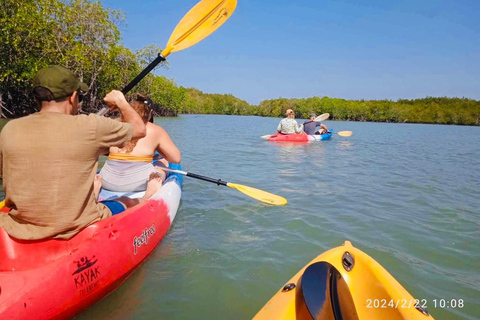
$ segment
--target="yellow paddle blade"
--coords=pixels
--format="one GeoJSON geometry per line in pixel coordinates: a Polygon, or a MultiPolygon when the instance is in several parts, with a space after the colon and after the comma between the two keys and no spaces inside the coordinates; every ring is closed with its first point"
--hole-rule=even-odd
{"type": "Polygon", "coordinates": [[[196,4],[182,19],[174,30],[170,38],[164,51],[162,51],[162,55],[166,57],[172,52],[179,51],[189,47],[200,41],[209,35],[222,25],[232,14],[236,8],[237,2],[236,0],[203,0],[196,4]]]}
{"type": "Polygon", "coordinates": [[[265,135],[260,137],[263,139],[268,139],[272,136],[270,135],[265,135]]]}
{"type": "Polygon", "coordinates": [[[0,209],[3,209],[5,206],[5,200],[4,200],[0,202],[0,209]]]}
{"type": "Polygon", "coordinates": [[[352,131],[341,131],[337,133],[338,135],[346,137],[350,137],[353,133],[352,131]]]}
{"type": "Polygon", "coordinates": [[[315,118],[315,122],[323,121],[328,119],[330,115],[328,114],[330,113],[325,113],[315,118]]]}
{"type": "Polygon", "coordinates": [[[226,183],[228,187],[235,189],[253,198],[265,203],[273,205],[283,205],[287,204],[287,199],[284,198],[277,195],[272,194],[265,191],[250,187],[242,185],[230,183],[226,183]]]}

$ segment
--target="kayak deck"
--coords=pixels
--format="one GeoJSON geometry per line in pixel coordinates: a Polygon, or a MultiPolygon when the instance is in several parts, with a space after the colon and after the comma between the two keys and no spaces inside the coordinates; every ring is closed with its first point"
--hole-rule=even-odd
{"type": "Polygon", "coordinates": [[[256,315],[252,320],[281,319],[297,320],[304,319],[320,319],[333,320],[338,319],[361,320],[404,320],[408,319],[419,320],[433,320],[426,309],[426,301],[414,299],[381,265],[372,258],[346,241],[344,245],[330,250],[317,257],[301,270],[281,289],[274,296],[256,315]]]}

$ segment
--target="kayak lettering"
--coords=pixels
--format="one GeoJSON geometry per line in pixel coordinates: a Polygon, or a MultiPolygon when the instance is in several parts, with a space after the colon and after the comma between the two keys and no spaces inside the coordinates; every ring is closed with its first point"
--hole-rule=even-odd
{"type": "Polygon", "coordinates": [[[98,269],[100,267],[97,267],[90,269],[83,272],[74,278],[75,285],[77,289],[85,286],[88,285],[92,284],[97,281],[98,277],[100,273],[98,269]]]}
{"type": "Polygon", "coordinates": [[[80,290],[80,295],[84,295],[89,293],[93,291],[97,286],[98,288],[99,282],[97,281],[92,284],[80,290]]]}
{"type": "Polygon", "coordinates": [[[138,251],[138,248],[145,244],[148,244],[148,239],[156,232],[154,223],[150,228],[145,228],[140,236],[136,237],[134,237],[133,241],[134,251],[134,255],[136,255],[138,251]]]}
{"type": "Polygon", "coordinates": [[[97,287],[98,283],[98,278],[100,274],[99,265],[94,266],[98,261],[95,256],[91,257],[93,258],[83,257],[78,261],[73,261],[77,266],[77,270],[72,274],[75,287],[82,295],[90,292],[97,287]]]}

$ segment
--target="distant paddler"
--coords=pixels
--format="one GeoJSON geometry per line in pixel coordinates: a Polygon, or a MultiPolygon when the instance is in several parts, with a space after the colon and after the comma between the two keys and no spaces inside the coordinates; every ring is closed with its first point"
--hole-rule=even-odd
{"type": "Polygon", "coordinates": [[[309,120],[305,121],[301,126],[303,126],[303,131],[308,135],[320,135],[325,133],[329,133],[327,126],[317,121],[316,120],[317,116],[315,113],[311,113],[310,116],[309,120]],[[316,130],[317,127],[320,127],[320,130],[316,130]]]}
{"type": "Polygon", "coordinates": [[[291,109],[287,109],[286,114],[286,118],[282,119],[279,124],[277,128],[278,133],[285,134],[289,134],[300,133],[302,130],[295,119],[295,114],[293,110],[291,109]]]}

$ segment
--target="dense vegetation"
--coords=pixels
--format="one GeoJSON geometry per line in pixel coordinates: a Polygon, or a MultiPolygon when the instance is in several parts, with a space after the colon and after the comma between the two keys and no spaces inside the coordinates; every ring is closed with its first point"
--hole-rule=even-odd
{"type": "MultiPolygon", "coordinates": [[[[30,95],[32,78],[37,71],[47,65],[60,64],[75,71],[80,78],[91,86],[82,108],[87,112],[96,112],[102,105],[101,99],[109,90],[123,88],[162,50],[153,44],[134,52],[119,44],[121,37],[119,29],[124,23],[123,12],[104,8],[100,3],[83,0],[3,0],[0,5],[0,117],[17,117],[34,112],[36,108],[30,95]]],[[[389,100],[348,100],[325,97],[315,97],[304,99],[286,99],[282,98],[262,101],[257,107],[229,94],[207,94],[196,89],[179,87],[173,80],[150,74],[132,90],[148,94],[154,103],[157,115],[175,115],[179,113],[196,113],[282,117],[287,108],[295,109],[298,118],[306,118],[311,112],[331,114],[330,119],[339,120],[398,122],[480,125],[480,101],[463,98],[437,98],[429,97],[422,99],[393,101],[389,100]]],[[[168,67],[168,63],[162,63],[159,67],[168,67]]]]}
{"type": "Polygon", "coordinates": [[[279,99],[262,101],[258,109],[257,114],[263,116],[281,116],[288,107],[294,109],[298,118],[307,118],[310,112],[323,113],[329,113],[331,120],[371,121],[380,122],[403,122],[449,124],[480,125],[480,101],[463,98],[437,98],[429,97],[421,99],[392,101],[390,100],[348,100],[325,97],[314,97],[306,99],[279,99]]]}
{"type": "Polygon", "coordinates": [[[270,117],[283,117],[287,108],[295,110],[297,118],[307,118],[312,111],[318,114],[330,113],[330,120],[389,122],[403,122],[449,124],[480,125],[480,101],[463,98],[437,98],[429,97],[422,99],[393,101],[389,100],[349,100],[325,97],[316,97],[304,99],[288,99],[282,98],[262,101],[259,106],[253,106],[231,95],[206,94],[194,89],[186,89],[186,101],[183,105],[181,113],[195,113],[241,115],[252,115],[270,117]]]}
{"type": "MultiPolygon", "coordinates": [[[[140,72],[161,50],[153,45],[144,48],[134,53],[119,44],[120,38],[119,27],[124,23],[124,16],[122,12],[103,8],[99,2],[92,3],[86,0],[63,1],[59,0],[2,0],[0,4],[0,109],[4,116],[17,117],[34,112],[36,107],[30,95],[32,78],[39,69],[52,64],[62,65],[74,71],[90,88],[82,108],[87,112],[93,112],[101,108],[101,99],[109,90],[122,88],[140,72]]],[[[156,112],[164,114],[176,113],[185,97],[185,90],[179,87],[171,80],[150,74],[134,90],[151,96],[156,105],[156,112]]],[[[168,66],[163,62],[163,68],[168,66]]]]}
{"type": "Polygon", "coordinates": [[[188,114],[190,113],[211,114],[241,115],[256,115],[257,106],[252,106],[245,101],[235,97],[230,94],[206,94],[196,89],[188,88],[190,89],[186,89],[186,97],[180,112],[188,114]]]}

